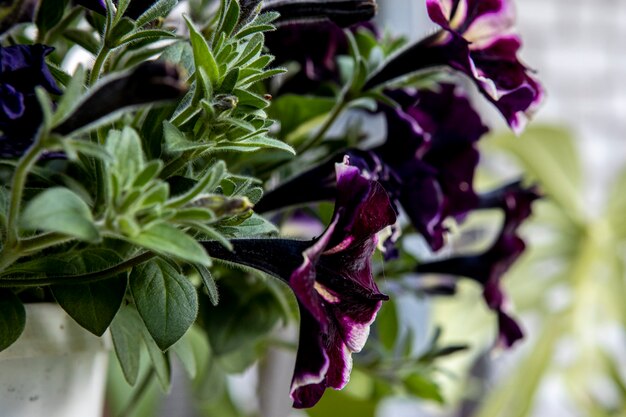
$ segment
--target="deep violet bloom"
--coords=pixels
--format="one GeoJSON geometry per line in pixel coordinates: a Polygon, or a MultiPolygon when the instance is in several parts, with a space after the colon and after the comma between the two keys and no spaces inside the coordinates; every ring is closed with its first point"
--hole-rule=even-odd
{"type": "Polygon", "coordinates": [[[18,45],[6,47],[0,46],[0,129],[2,133],[0,140],[0,157],[13,157],[21,155],[30,145],[35,134],[41,123],[42,116],[40,107],[35,94],[35,87],[40,86],[52,94],[62,94],[45,63],[45,57],[53,51],[52,47],[40,44],[33,45],[18,45]]]}
{"type": "Polygon", "coordinates": [[[467,277],[476,281],[483,287],[483,297],[488,307],[496,312],[498,320],[499,334],[499,342],[506,347],[510,347],[524,336],[519,324],[506,312],[506,296],[501,287],[501,278],[510,267],[519,257],[525,249],[525,243],[517,234],[517,230],[520,225],[531,213],[531,203],[540,197],[536,187],[524,188],[519,183],[513,183],[481,197],[480,208],[500,208],[504,213],[504,220],[500,233],[491,246],[482,254],[459,256],[418,265],[417,271],[424,273],[437,273],[467,277]]]}
{"type": "MultiPolygon", "coordinates": [[[[369,150],[350,149],[299,175],[265,194],[255,208],[256,212],[266,212],[288,206],[333,198],[334,182],[331,166],[345,154],[349,155],[351,164],[359,168],[368,178],[381,182],[395,206],[402,206],[416,229],[422,234],[433,250],[438,250],[443,246],[446,229],[443,225],[444,220],[450,216],[460,219],[470,210],[476,208],[478,200],[472,186],[474,173],[479,157],[476,143],[487,130],[467,99],[452,84],[442,84],[438,90],[425,90],[421,91],[401,90],[389,91],[385,93],[397,101],[400,106],[393,108],[381,105],[380,109],[387,119],[387,139],[384,144],[369,150]]],[[[392,240],[386,242],[388,258],[393,256],[392,240]]]]}
{"type": "Polygon", "coordinates": [[[427,0],[427,6],[430,19],[442,27],[442,31],[407,48],[395,56],[376,74],[367,82],[366,87],[371,87],[401,75],[435,66],[446,65],[467,75],[472,79],[484,96],[496,106],[514,131],[519,132],[523,129],[528,119],[535,111],[543,99],[543,88],[517,56],[521,43],[520,37],[512,31],[515,16],[511,0],[427,0]]]}
{"type": "Polygon", "coordinates": [[[343,164],[337,164],[336,204],[331,223],[322,235],[312,241],[300,241],[285,239],[236,239],[232,241],[234,249],[232,253],[214,242],[203,242],[207,251],[213,257],[254,267],[285,280],[293,290],[299,303],[301,317],[300,340],[291,390],[294,406],[300,408],[313,406],[321,397],[326,387],[341,389],[347,384],[352,366],[351,354],[362,350],[369,333],[369,327],[387,296],[380,292],[373,279],[371,268],[371,258],[377,244],[377,232],[395,222],[396,216],[385,191],[380,184],[363,177],[357,168],[343,164]]]}

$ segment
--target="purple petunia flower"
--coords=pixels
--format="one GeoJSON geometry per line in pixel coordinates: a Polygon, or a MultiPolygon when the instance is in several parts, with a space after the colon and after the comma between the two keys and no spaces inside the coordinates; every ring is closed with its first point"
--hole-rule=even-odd
{"type": "Polygon", "coordinates": [[[488,99],[494,103],[515,131],[521,131],[524,127],[528,116],[534,112],[543,99],[543,90],[539,83],[528,73],[528,69],[516,58],[521,45],[521,38],[510,31],[514,23],[514,12],[512,2],[508,0],[427,0],[428,13],[432,20],[448,32],[448,36],[439,42],[446,43],[453,37],[461,36],[468,43],[469,59],[452,63],[452,65],[471,76],[488,99]]]}
{"type": "Polygon", "coordinates": [[[371,259],[377,243],[376,233],[395,222],[396,216],[385,191],[379,183],[364,178],[356,167],[337,163],[337,197],[332,222],[320,237],[311,242],[306,242],[283,239],[237,239],[233,241],[234,252],[229,252],[214,242],[205,242],[204,245],[210,255],[216,258],[251,266],[269,273],[287,281],[297,297],[301,314],[300,340],[291,390],[294,406],[300,408],[313,406],[320,398],[327,387],[341,389],[347,384],[352,366],[351,353],[361,351],[369,333],[369,327],[387,296],[380,292],[373,279],[371,268],[371,259]]]}
{"type": "Polygon", "coordinates": [[[504,211],[505,217],[503,225],[499,234],[494,243],[483,254],[460,256],[418,265],[417,271],[424,273],[440,273],[468,277],[480,283],[483,288],[483,297],[488,306],[498,314],[499,342],[506,347],[511,347],[515,342],[523,337],[523,333],[520,327],[512,317],[505,310],[506,298],[500,283],[502,276],[519,257],[525,249],[525,243],[517,234],[517,230],[520,225],[531,213],[531,203],[540,197],[535,187],[527,188],[522,188],[519,183],[514,183],[481,197],[480,208],[498,208],[504,211]]]}
{"type": "Polygon", "coordinates": [[[431,19],[444,30],[407,48],[395,56],[366,83],[366,88],[370,88],[389,80],[411,72],[442,65],[446,65],[469,76],[476,84],[483,95],[496,106],[514,131],[520,132],[542,101],[544,95],[543,88],[517,56],[521,43],[520,37],[511,31],[514,20],[514,10],[510,0],[427,0],[428,13],[431,19]]]}
{"type": "Polygon", "coordinates": [[[53,51],[52,47],[40,44],[33,45],[18,45],[6,47],[0,46],[0,130],[4,133],[0,138],[0,157],[14,157],[20,155],[30,146],[32,139],[40,125],[42,116],[40,107],[35,94],[35,87],[40,86],[53,94],[62,94],[45,63],[45,57],[53,51]]]}
{"type": "MultiPolygon", "coordinates": [[[[461,220],[469,210],[476,208],[478,200],[472,186],[474,173],[478,160],[477,141],[487,130],[467,99],[452,84],[444,84],[436,91],[426,90],[422,91],[398,90],[385,92],[399,103],[399,108],[380,106],[387,119],[387,140],[383,145],[369,150],[349,149],[274,189],[266,193],[254,209],[258,212],[265,212],[292,205],[333,198],[334,180],[332,174],[332,165],[344,154],[350,155],[351,164],[357,167],[370,178],[381,183],[394,204],[402,206],[416,229],[422,234],[433,250],[438,250],[443,246],[446,229],[443,225],[444,220],[450,216],[461,220]]],[[[387,241],[387,257],[393,257],[392,241],[387,241]]]]}

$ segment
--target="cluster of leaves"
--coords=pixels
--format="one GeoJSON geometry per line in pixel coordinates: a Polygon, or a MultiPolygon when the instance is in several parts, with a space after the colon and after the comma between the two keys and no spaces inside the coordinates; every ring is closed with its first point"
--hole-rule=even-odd
{"type": "MultiPolygon", "coordinates": [[[[176,344],[197,320],[202,300],[206,298],[212,316],[219,299],[216,282],[209,269],[213,262],[197,240],[215,240],[230,248],[229,238],[275,235],[276,227],[250,210],[263,194],[257,179],[230,173],[224,160],[238,158],[238,154],[270,149],[293,154],[293,148],[269,136],[270,121],[264,110],[270,103],[259,91],[258,83],[285,70],[268,67],[273,59],[263,51],[263,31],[271,30],[276,14],[259,14],[257,10],[243,17],[237,1],[223,1],[213,24],[202,32],[188,19],[189,39],[178,39],[174,32],[163,28],[163,20],[176,4],[175,0],[159,0],[135,20],[123,16],[129,1],[109,2],[106,17],[88,11],[87,20],[92,28],[83,28],[84,9],[44,0],[37,19],[39,39],[55,45],[57,61],[75,43],[96,57],[96,63],[89,74],[80,67],[71,75],[54,66],[52,72],[65,91],[58,99],[37,90],[44,121],[32,148],[17,162],[3,161],[6,170],[14,170],[12,183],[2,188],[3,269],[0,273],[1,349],[9,347],[19,336],[25,325],[24,299],[55,299],[79,324],[99,336],[110,327],[116,352],[128,383],[137,381],[140,351],[147,350],[153,369],[166,389],[169,385],[169,349],[184,357],[184,342],[176,344]],[[59,131],[99,90],[151,56],[178,64],[190,88],[179,103],[132,106],[130,112],[113,111],[61,135],[59,131]],[[37,162],[40,155],[62,153],[63,158],[37,162]],[[174,39],[163,46],[156,41],[174,39]],[[9,240],[12,229],[17,242],[9,240]],[[23,208],[17,202],[24,195],[23,208]]],[[[258,300],[235,308],[248,308],[250,317],[258,317],[257,310],[278,304],[272,298],[285,298],[284,290],[260,294],[258,300]]],[[[277,320],[274,312],[257,331],[266,332],[277,320]]],[[[33,42],[24,31],[11,34],[14,39],[33,42]]],[[[200,320],[208,327],[222,326],[221,320],[200,320]]],[[[221,309],[228,309],[228,298],[222,297],[221,309]]],[[[228,332],[226,324],[213,333],[228,332]]],[[[221,355],[227,350],[213,347],[221,355]]]]}

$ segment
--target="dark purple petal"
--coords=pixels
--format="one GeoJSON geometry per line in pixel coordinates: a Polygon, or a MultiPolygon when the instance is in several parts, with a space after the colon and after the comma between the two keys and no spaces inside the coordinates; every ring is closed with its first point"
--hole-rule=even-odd
{"type": "Polygon", "coordinates": [[[285,0],[271,0],[264,2],[262,12],[276,12],[280,13],[280,17],[274,24],[280,25],[285,23],[331,21],[343,27],[346,27],[361,22],[369,20],[376,14],[377,8],[375,0],[344,0],[336,1],[302,0],[297,1],[285,0]]]}
{"type": "Polygon", "coordinates": [[[103,15],[106,14],[106,2],[103,0],[74,0],[74,4],[80,5],[86,8],[96,12],[103,15]]]}
{"type": "Polygon", "coordinates": [[[53,51],[51,47],[39,44],[33,45],[17,45],[6,47],[0,47],[0,99],[3,103],[0,107],[0,129],[3,134],[0,138],[0,156],[6,158],[19,156],[29,147],[41,123],[42,114],[35,93],[35,87],[40,86],[53,94],[60,94],[61,90],[57,86],[45,62],[45,57],[53,51]]]}
{"type": "Polygon", "coordinates": [[[294,373],[291,385],[291,396],[294,402],[294,407],[299,408],[306,408],[311,407],[319,401],[326,387],[324,382],[329,366],[329,358],[327,353],[323,346],[321,339],[321,330],[319,324],[304,307],[300,306],[300,317],[301,315],[299,342],[294,373]]]}
{"type": "Polygon", "coordinates": [[[524,334],[519,324],[512,317],[505,313],[500,309],[497,314],[498,316],[499,342],[503,347],[508,348],[512,347],[515,343],[523,338],[524,334]]]}
{"type": "Polygon", "coordinates": [[[389,298],[380,292],[373,278],[371,270],[371,258],[376,247],[378,231],[396,222],[396,214],[385,191],[379,183],[363,177],[357,167],[337,163],[336,170],[336,202],[332,222],[320,237],[311,242],[290,241],[285,239],[233,239],[233,252],[228,251],[215,242],[202,242],[209,254],[213,257],[254,267],[276,276],[288,282],[297,297],[301,310],[302,322],[300,332],[301,349],[298,354],[291,392],[295,407],[310,407],[318,401],[326,387],[343,388],[348,380],[352,364],[351,353],[361,351],[369,333],[369,328],[381,306],[382,301],[389,298]]]}

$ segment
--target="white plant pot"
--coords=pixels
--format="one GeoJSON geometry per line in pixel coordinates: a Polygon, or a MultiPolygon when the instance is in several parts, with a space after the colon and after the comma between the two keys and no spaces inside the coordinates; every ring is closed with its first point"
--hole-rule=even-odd
{"type": "Polygon", "coordinates": [[[26,326],[24,332],[16,342],[0,354],[0,416],[5,417],[98,417],[102,416],[105,383],[111,342],[107,332],[104,337],[96,337],[78,325],[58,305],[51,303],[26,304],[26,326]]]}

